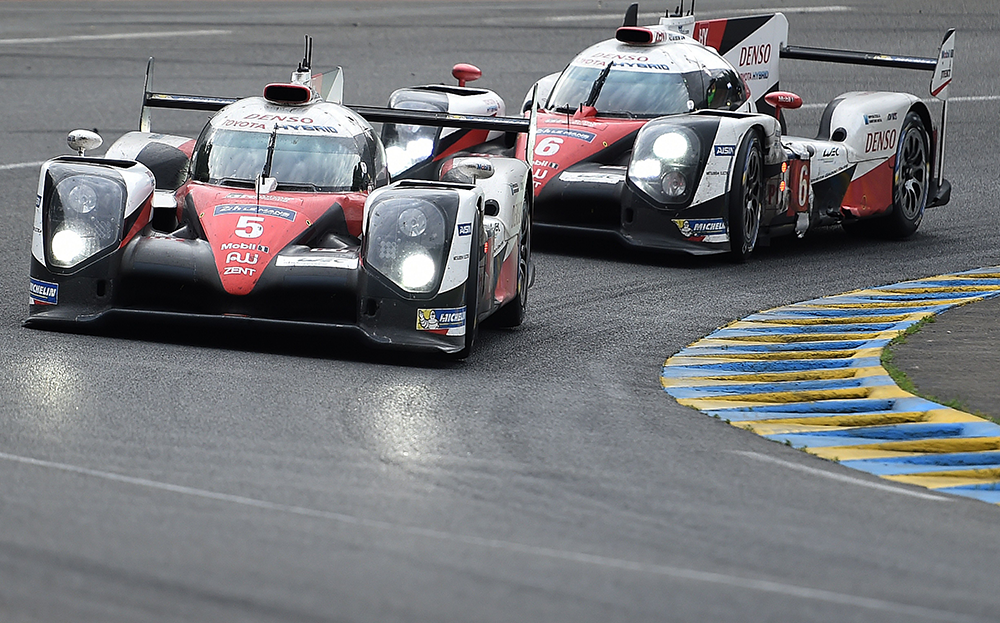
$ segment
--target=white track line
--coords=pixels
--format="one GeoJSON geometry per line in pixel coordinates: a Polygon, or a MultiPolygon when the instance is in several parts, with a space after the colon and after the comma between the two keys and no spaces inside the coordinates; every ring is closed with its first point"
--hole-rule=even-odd
{"type": "Polygon", "coordinates": [[[951,502],[957,499],[918,491],[914,491],[877,482],[870,482],[866,480],[803,465],[787,461],[751,451],[730,451],[733,453],[764,462],[780,465],[784,467],[813,475],[883,491],[922,499],[946,502],[951,502]]]}
{"type": "Polygon", "coordinates": [[[350,515],[270,502],[262,500],[162,482],[0,452],[0,459],[22,464],[51,469],[126,484],[265,510],[325,520],[372,529],[376,529],[439,540],[607,568],[652,574],[677,579],[714,584],[785,596],[836,604],[936,621],[982,622],[983,620],[947,611],[771,581],[670,566],[639,562],[466,535],[461,535],[385,521],[361,518],[350,515]]]}
{"type": "Polygon", "coordinates": [[[16,45],[50,43],[63,43],[72,42],[158,38],[227,35],[232,31],[215,29],[207,30],[130,33],[116,33],[96,35],[74,35],[54,37],[7,39],[0,39],[0,45],[16,45]]]}
{"type": "Polygon", "coordinates": [[[45,161],[38,161],[34,162],[27,162],[11,164],[4,164],[0,165],[0,171],[11,170],[34,167],[42,165],[45,161]]]}

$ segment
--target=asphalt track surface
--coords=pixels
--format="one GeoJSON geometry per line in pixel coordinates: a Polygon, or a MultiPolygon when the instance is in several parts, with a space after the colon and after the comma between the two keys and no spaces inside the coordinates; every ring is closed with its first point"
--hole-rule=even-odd
{"type": "MultiPolygon", "coordinates": [[[[114,3],[0,2],[0,289],[0,607],[0,618],[11,621],[882,621],[996,621],[1000,616],[996,563],[1000,556],[997,507],[878,480],[749,434],[677,404],[659,388],[663,360],[717,327],[762,309],[864,287],[999,264],[998,251],[995,72],[1000,14],[991,3],[847,1],[834,6],[805,0],[786,4],[792,43],[933,56],[947,26],[959,29],[947,167],[954,189],[951,205],[928,213],[917,235],[902,244],[854,238],[834,229],[760,250],[748,265],[632,254],[586,240],[550,241],[539,250],[529,320],[517,331],[484,333],[472,358],[463,364],[369,355],[356,345],[305,336],[231,332],[206,336],[184,328],[138,327],[116,338],[24,330],[31,211],[39,161],[65,152],[65,133],[75,127],[98,128],[109,140],[135,127],[145,58],[157,57],[156,86],[162,90],[232,96],[257,93],[264,82],[284,79],[299,58],[302,34],[315,36],[315,66],[343,65],[348,103],[382,104],[395,86],[446,81],[453,62],[474,62],[484,70],[483,82],[516,106],[534,79],[561,68],[579,48],[611,34],[625,2],[399,4],[186,2],[114,3]]],[[[926,91],[926,74],[788,62],[782,85],[816,104],[854,88],[926,91]]],[[[152,127],[172,134],[198,131],[190,114],[159,113],[152,127]]],[[[821,107],[808,107],[791,117],[791,133],[814,135],[821,107]]],[[[720,16],[755,3],[699,2],[702,15],[720,16]]]]}

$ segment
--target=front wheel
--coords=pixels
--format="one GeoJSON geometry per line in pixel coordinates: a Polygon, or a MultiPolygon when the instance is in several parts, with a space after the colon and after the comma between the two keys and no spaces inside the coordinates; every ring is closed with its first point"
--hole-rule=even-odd
{"type": "Polygon", "coordinates": [[[743,139],[737,156],[729,195],[728,220],[730,247],[730,259],[741,264],[748,259],[755,247],[759,233],[763,199],[763,160],[761,140],[755,131],[750,131],[743,139]]]}
{"type": "Polygon", "coordinates": [[[465,288],[466,326],[466,330],[463,348],[451,356],[456,359],[466,359],[472,351],[478,332],[479,269],[479,256],[476,249],[481,249],[482,216],[477,216],[473,228],[472,238],[469,257],[469,273],[465,288]]]}

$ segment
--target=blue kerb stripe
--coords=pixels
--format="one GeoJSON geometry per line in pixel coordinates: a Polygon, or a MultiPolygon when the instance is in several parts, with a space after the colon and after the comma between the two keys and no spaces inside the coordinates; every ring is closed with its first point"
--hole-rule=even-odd
{"type": "Polygon", "coordinates": [[[854,351],[864,348],[881,348],[888,344],[891,338],[882,338],[864,341],[860,340],[827,342],[758,343],[736,343],[723,345],[695,346],[689,347],[679,352],[676,356],[696,357],[725,356],[726,354],[776,352],[821,351],[854,351]]]}
{"type": "Polygon", "coordinates": [[[708,364],[670,365],[663,367],[661,376],[665,378],[677,378],[695,376],[717,376],[721,374],[746,375],[806,371],[836,370],[873,367],[880,366],[880,358],[872,357],[826,360],[791,360],[769,361],[740,361],[708,364]]]}
{"type": "Polygon", "coordinates": [[[989,503],[996,504],[1000,503],[1000,489],[977,488],[970,486],[967,487],[961,486],[959,487],[938,488],[933,491],[938,492],[944,492],[977,499],[989,503]]]}
{"type": "Polygon", "coordinates": [[[712,413],[729,412],[763,411],[774,412],[782,412],[795,414],[830,413],[837,415],[845,415],[876,412],[899,411],[916,411],[942,408],[938,404],[918,397],[908,398],[873,399],[823,400],[798,403],[790,403],[748,407],[738,407],[716,410],[712,413]]]}
{"type": "Polygon", "coordinates": [[[927,473],[960,469],[992,468],[1000,465],[1000,452],[988,451],[984,452],[954,453],[950,454],[928,454],[876,459],[852,460],[841,461],[844,465],[877,475],[893,475],[927,473]]]}
{"type": "Polygon", "coordinates": [[[766,393],[789,392],[814,391],[894,385],[892,379],[887,375],[863,377],[858,379],[840,379],[805,381],[794,381],[759,383],[749,383],[729,385],[713,385],[697,387],[671,387],[665,388],[668,393],[678,399],[697,398],[710,398],[714,396],[734,396],[766,393]]]}
{"type": "Polygon", "coordinates": [[[891,441],[911,441],[935,439],[951,439],[965,437],[991,437],[1000,436],[1000,426],[987,421],[969,421],[971,422],[902,424],[891,426],[861,427],[832,431],[819,431],[812,433],[800,433],[765,435],[769,439],[785,443],[789,443],[795,447],[820,447],[869,445],[891,441]]]}
{"type": "Polygon", "coordinates": [[[996,286],[1000,287],[1000,279],[996,278],[989,278],[975,279],[971,278],[953,279],[935,279],[904,282],[896,284],[879,286],[873,289],[880,290],[907,288],[934,287],[990,286],[996,286]]]}
{"type": "MultiPolygon", "coordinates": [[[[913,313],[913,308],[898,309],[886,308],[861,309],[855,308],[800,308],[791,306],[784,308],[762,312],[748,316],[743,320],[754,321],[764,321],[776,319],[786,320],[839,318],[850,317],[869,317],[905,315],[913,313]]],[[[804,305],[800,303],[795,305],[804,305]]]]}
{"type": "MultiPolygon", "coordinates": [[[[967,292],[949,291],[947,292],[935,292],[931,293],[923,292],[904,293],[888,292],[877,295],[856,295],[851,297],[851,302],[885,302],[889,303],[898,301],[949,300],[953,299],[980,298],[984,296],[985,292],[967,292]]],[[[837,302],[844,302],[840,298],[837,302]]]]}
{"type": "Polygon", "coordinates": [[[745,327],[721,329],[713,333],[712,337],[720,337],[734,335],[792,335],[870,333],[877,333],[906,327],[916,322],[916,319],[891,323],[865,324],[821,325],[784,325],[760,327],[745,327]]]}

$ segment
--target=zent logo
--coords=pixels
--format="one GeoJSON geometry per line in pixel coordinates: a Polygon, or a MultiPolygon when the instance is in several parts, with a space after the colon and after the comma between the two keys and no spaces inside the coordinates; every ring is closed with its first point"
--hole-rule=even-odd
{"type": "Polygon", "coordinates": [[[250,276],[255,275],[256,269],[248,268],[237,266],[233,266],[229,267],[226,267],[223,274],[226,275],[243,275],[250,276]]]}
{"type": "Polygon", "coordinates": [[[238,221],[235,232],[238,237],[245,238],[259,238],[263,233],[263,227],[261,223],[265,220],[264,217],[241,215],[238,221]]]}

